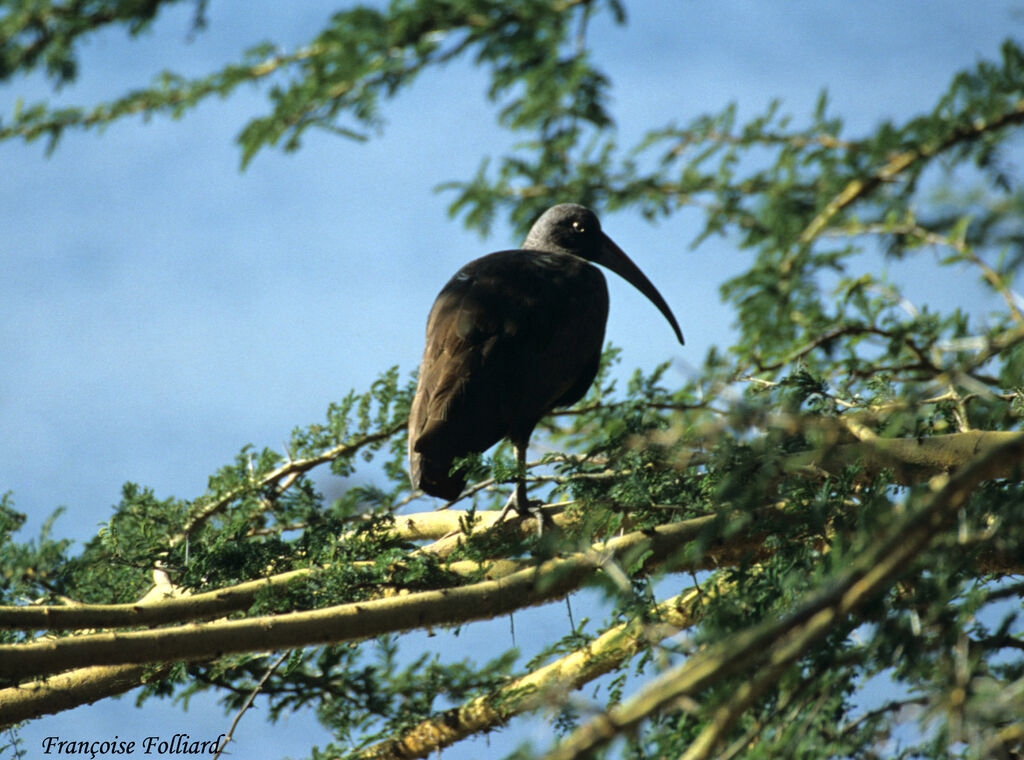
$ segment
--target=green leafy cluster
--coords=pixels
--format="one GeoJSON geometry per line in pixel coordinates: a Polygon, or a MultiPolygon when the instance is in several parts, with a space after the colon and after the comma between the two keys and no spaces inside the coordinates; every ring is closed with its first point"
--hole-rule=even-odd
{"type": "MultiPolygon", "coordinates": [[[[77,555],[45,529],[37,541],[13,539],[23,520],[7,496],[0,503],[0,592],[6,605],[134,602],[163,574],[181,594],[225,590],[262,578],[268,585],[230,617],[284,615],[436,590],[452,595],[481,583],[503,561],[536,573],[534,590],[559,583],[590,561],[594,606],[524,659],[513,643],[487,662],[431,652],[420,634],[396,633],[362,641],[295,648],[285,658],[249,653],[164,668],[142,694],[183,699],[215,689],[227,710],[241,710],[258,691],[272,720],[290,711],[312,708],[336,741],[313,757],[359,756],[376,742],[412,736],[426,720],[459,727],[458,707],[475,697],[492,699],[497,718],[469,733],[491,731],[516,713],[518,696],[502,689],[638,620],[649,631],[653,603],[696,587],[685,638],[643,637],[588,690],[588,710],[561,693],[551,698],[557,729],[567,744],[585,737],[591,708],[611,710],[659,685],[655,675],[785,621],[792,628],[766,644],[753,671],[720,661],[714,680],[650,710],[595,752],[630,758],[685,757],[709,735],[718,757],[1012,757],[1024,739],[1022,588],[1024,501],[1020,463],[997,458],[1006,434],[1020,431],[1024,405],[1024,313],[1014,280],[1024,258],[1024,205],[1007,157],[1024,118],[1024,50],[1010,39],[994,59],[956,75],[931,112],[850,138],[824,94],[804,121],[785,113],[779,102],[741,124],[737,105],[655,129],[628,151],[615,143],[609,81],[587,48],[587,27],[599,13],[624,24],[624,4],[610,1],[395,0],[386,10],[358,6],[336,13],[309,45],[288,53],[266,44],[210,76],[189,81],[171,74],[112,103],[77,109],[21,108],[0,127],[0,138],[59,140],[65,129],[97,127],[129,114],[181,116],[210,94],[228,95],[242,82],[268,82],[269,111],[241,131],[243,164],[269,144],[295,149],[309,126],[363,139],[382,126],[381,107],[425,70],[465,56],[488,70],[499,123],[524,138],[509,155],[484,158],[475,177],[447,184],[452,212],[484,233],[499,214],[523,229],[547,205],[567,197],[603,209],[628,209],[652,219],[696,207],[704,216],[694,247],[720,235],[733,243],[748,265],[721,288],[735,312],[737,341],[726,350],[713,347],[689,378],[678,382],[665,364],[623,379],[611,346],[587,398],[546,418],[534,439],[547,452],[529,466],[530,495],[561,504],[563,527],[538,537],[509,529],[479,530],[471,518],[502,501],[517,469],[506,447],[473,460],[459,545],[398,536],[402,516],[431,508],[406,477],[404,427],[414,385],[395,368],[330,407],[323,422],[295,430],[284,452],[245,447],[195,499],[160,498],[145,487],[127,484],[108,524],[77,555]],[[886,264],[916,258],[937,279],[974,275],[1000,305],[984,316],[910,301],[886,264]],[[825,611],[835,588],[850,598],[872,578],[861,564],[894,535],[916,550],[869,595],[841,609],[830,626],[793,653],[786,646],[825,611]],[[953,481],[980,461],[994,468],[933,523],[927,522],[953,481]],[[668,553],[655,550],[665,531],[695,525],[689,539],[668,553]],[[325,500],[317,468],[345,481],[341,497],[325,500]],[[638,533],[650,539],[616,555],[606,549],[619,537],[638,533]]],[[[3,77],[43,65],[58,84],[74,78],[76,45],[106,24],[145,28],[162,3],[15,3],[0,20],[3,77]]],[[[4,633],[8,644],[35,640],[30,630],[4,633]]]]}

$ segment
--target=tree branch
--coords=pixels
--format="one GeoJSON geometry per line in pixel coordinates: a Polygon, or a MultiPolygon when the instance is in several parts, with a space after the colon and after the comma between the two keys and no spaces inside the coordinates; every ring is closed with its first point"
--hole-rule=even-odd
{"type": "MultiPolygon", "coordinates": [[[[282,589],[297,581],[312,578],[329,567],[312,567],[285,572],[211,591],[193,594],[168,584],[152,591],[143,599],[135,603],[12,606],[0,607],[0,630],[68,630],[152,626],[221,617],[248,608],[258,595],[272,589],[282,589]]],[[[410,553],[436,553],[445,557],[466,538],[461,532],[450,541],[445,537],[460,530],[462,522],[469,519],[465,512],[428,512],[397,517],[393,537],[409,540],[437,537],[441,540],[410,553]]],[[[496,579],[536,564],[529,560],[498,559],[486,563],[486,569],[480,562],[469,560],[451,562],[444,568],[447,572],[468,577],[484,569],[484,578],[496,579]]],[[[498,512],[485,512],[475,515],[474,527],[492,529],[498,512]]],[[[528,535],[533,533],[532,523],[522,520],[508,522],[509,530],[519,530],[528,535]]],[[[551,516],[556,526],[568,524],[561,512],[551,516]]],[[[385,589],[380,596],[394,596],[398,591],[385,589]]],[[[368,560],[360,565],[373,566],[374,562],[368,560]]]]}
{"type": "MultiPolygon", "coordinates": [[[[250,607],[258,593],[312,576],[324,568],[303,568],[198,594],[186,595],[168,586],[164,592],[135,603],[112,605],[65,605],[0,607],[0,629],[35,630],[65,630],[143,626],[151,626],[220,617],[250,607]]],[[[1024,434],[1006,431],[972,431],[924,438],[871,438],[795,454],[785,460],[784,468],[791,473],[810,468],[834,473],[855,465],[863,467],[863,477],[870,478],[884,470],[891,470],[897,483],[910,485],[959,468],[974,458],[1024,434]]],[[[402,540],[438,539],[414,552],[446,558],[468,540],[461,528],[468,515],[464,512],[447,510],[396,516],[392,536],[402,540]]],[[[495,580],[523,570],[522,561],[496,560],[490,562],[484,578],[495,580]]],[[[1023,566],[1008,556],[985,557],[986,567],[991,572],[1015,572],[1023,566]]],[[[454,574],[467,576],[480,571],[481,564],[472,560],[451,563],[446,569],[454,574]]],[[[497,512],[477,512],[474,519],[474,528],[493,530],[497,512]]],[[[573,523],[558,505],[549,505],[549,514],[556,527],[567,528],[573,523]]],[[[532,526],[512,519],[499,527],[503,530],[530,531],[532,526]]],[[[1019,463],[1006,461],[998,477],[1010,476],[1019,463]]],[[[696,518],[684,524],[698,525],[711,518],[696,518]]],[[[755,545],[748,539],[744,548],[752,551],[755,545]]]]}
{"type": "Polygon", "coordinates": [[[1003,299],[1013,319],[1019,323],[1024,323],[1024,316],[1019,307],[1017,301],[1004,278],[984,261],[965,240],[966,229],[958,237],[945,236],[914,223],[902,224],[872,224],[855,226],[849,229],[837,229],[829,231],[829,235],[838,235],[853,236],[870,234],[879,235],[901,235],[915,238],[926,244],[949,247],[979,268],[984,278],[989,284],[1003,299]]]}
{"type": "Polygon", "coordinates": [[[564,695],[609,672],[631,658],[650,642],[659,641],[693,625],[701,610],[701,590],[694,588],[654,607],[646,617],[638,616],[610,629],[584,647],[537,670],[514,680],[494,691],[476,698],[459,707],[450,709],[421,722],[399,737],[370,746],[354,756],[360,760],[408,760],[425,757],[473,734],[488,731],[505,724],[511,717],[560,701],[564,695]]]}
{"type": "MultiPolygon", "coordinates": [[[[716,515],[631,533],[596,545],[587,551],[548,561],[497,580],[481,582],[454,589],[433,590],[377,600],[345,604],[317,610],[211,623],[194,623],[151,631],[104,633],[32,643],[0,646],[0,672],[10,679],[37,677],[87,665],[136,664],[204,660],[239,652],[265,651],[356,640],[388,633],[486,619],[560,598],[582,585],[616,555],[645,551],[645,567],[663,561],[698,535],[716,515]]],[[[714,550],[703,561],[717,562],[714,550]]]]}
{"type": "Polygon", "coordinates": [[[823,591],[810,595],[790,613],[779,620],[768,620],[752,628],[740,631],[659,676],[625,702],[590,720],[546,756],[543,760],[569,760],[586,755],[624,731],[630,730],[650,715],[670,707],[685,697],[691,697],[734,674],[787,666],[797,659],[835,627],[843,624],[850,613],[888,587],[929,543],[935,535],[957,512],[980,482],[996,477],[1009,466],[1019,466],[1024,454],[1024,434],[1017,435],[983,454],[945,481],[925,506],[915,511],[885,539],[863,553],[848,571],[823,591]]]}
{"type": "Polygon", "coordinates": [[[924,145],[904,151],[895,155],[882,167],[868,176],[851,180],[841,192],[833,198],[802,232],[799,239],[801,243],[809,243],[817,236],[834,215],[860,198],[869,194],[882,184],[892,180],[900,173],[921,160],[933,157],[963,142],[1010,125],[1024,121],[1024,100],[1020,100],[1008,111],[988,120],[977,118],[969,124],[958,126],[942,140],[934,144],[924,145]]]}
{"type": "Polygon", "coordinates": [[[404,429],[408,420],[403,420],[393,426],[364,436],[355,441],[340,444],[317,455],[303,459],[292,460],[265,474],[256,482],[234,489],[222,494],[203,506],[191,515],[180,533],[171,539],[170,546],[174,547],[188,538],[208,520],[240,496],[246,493],[274,486],[278,495],[289,487],[297,476],[318,466],[342,457],[350,457],[366,446],[385,440],[404,429]]]}
{"type": "MultiPolygon", "coordinates": [[[[863,466],[863,477],[870,477],[884,470],[892,470],[897,482],[903,485],[923,482],[936,475],[950,472],[969,463],[976,457],[1022,437],[1024,433],[1008,431],[970,431],[924,438],[876,438],[798,453],[785,459],[784,467],[790,473],[813,466],[835,474],[847,466],[863,466]]],[[[1009,476],[1020,463],[1003,460],[997,477],[1009,476]]]]}
{"type": "Polygon", "coordinates": [[[266,670],[258,682],[247,696],[245,701],[239,710],[223,740],[219,745],[212,760],[219,760],[228,744],[232,741],[234,732],[243,716],[251,706],[267,681],[276,670],[291,654],[290,650],[280,654],[266,670]]]}
{"type": "Polygon", "coordinates": [[[708,760],[723,741],[734,724],[757,699],[775,685],[778,679],[788,667],[788,663],[775,663],[771,667],[759,669],[751,679],[740,685],[726,703],[714,711],[709,722],[679,760],[708,760]]]}
{"type": "Polygon", "coordinates": [[[143,684],[150,679],[162,679],[170,670],[170,666],[155,667],[148,665],[118,665],[86,667],[49,677],[44,681],[28,683],[0,690],[0,728],[46,715],[59,713],[70,709],[124,693],[143,684]]]}

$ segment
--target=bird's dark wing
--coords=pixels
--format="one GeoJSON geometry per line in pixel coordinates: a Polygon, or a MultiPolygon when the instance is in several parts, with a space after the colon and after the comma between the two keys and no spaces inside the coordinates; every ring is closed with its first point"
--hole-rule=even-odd
{"type": "Polygon", "coordinates": [[[410,417],[409,438],[410,473],[414,484],[431,494],[450,499],[456,498],[466,483],[462,476],[450,474],[453,458],[485,450],[505,436],[524,446],[538,420],[555,406],[574,402],[586,392],[596,372],[607,318],[608,296],[603,276],[597,268],[574,256],[530,251],[502,251],[468,263],[448,282],[437,298],[428,319],[427,340],[410,417]]]}

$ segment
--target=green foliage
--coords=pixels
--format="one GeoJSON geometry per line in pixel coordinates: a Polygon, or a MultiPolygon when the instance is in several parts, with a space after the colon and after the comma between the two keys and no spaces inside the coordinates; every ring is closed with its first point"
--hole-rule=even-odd
{"type": "MultiPolygon", "coordinates": [[[[148,29],[161,8],[182,0],[103,0],[87,4],[46,0],[14,0],[5,3],[0,18],[0,39],[5,40],[0,52],[0,82],[42,65],[47,75],[58,86],[69,83],[77,77],[78,63],[75,50],[81,38],[109,25],[126,26],[133,36],[148,29]]],[[[193,23],[193,32],[204,28],[207,0],[194,0],[196,8],[193,23]]]]}
{"type": "MultiPolygon", "coordinates": [[[[244,83],[269,81],[270,114],[251,121],[239,135],[243,167],[263,147],[281,145],[287,152],[299,148],[304,131],[313,126],[360,141],[382,126],[380,103],[411,83],[423,69],[441,65],[464,54],[492,71],[491,99],[503,101],[500,120],[513,129],[532,128],[539,123],[552,151],[568,148],[578,135],[572,123],[577,117],[600,127],[611,122],[604,105],[608,81],[586,61],[585,50],[568,53],[564,50],[573,28],[573,13],[544,0],[508,4],[497,0],[395,0],[386,12],[363,5],[332,15],[323,31],[305,46],[288,54],[266,43],[246,51],[241,61],[203,78],[189,79],[164,71],[151,87],[138,89],[113,102],[93,107],[50,109],[44,103],[18,107],[9,123],[0,123],[0,140],[17,136],[30,141],[45,136],[52,151],[67,128],[95,128],[132,114],[181,116],[212,95],[224,97],[244,83]]],[[[92,13],[80,14],[57,3],[26,3],[26,10],[10,12],[3,20],[2,79],[34,66],[42,56],[49,72],[59,84],[76,78],[75,45],[84,37],[109,24],[127,22],[133,34],[145,27],[164,3],[107,0],[92,13]]],[[[196,28],[201,27],[205,0],[197,3],[196,28]]],[[[567,9],[579,4],[584,15],[592,13],[591,5],[569,2],[567,9]]],[[[607,3],[621,17],[619,2],[607,3]]]]}
{"type": "MultiPolygon", "coordinates": [[[[611,82],[587,49],[586,28],[596,13],[626,22],[618,1],[395,0],[386,10],[357,6],[337,12],[309,45],[287,53],[267,43],[206,78],[188,79],[166,72],[155,84],[93,108],[20,107],[0,128],[0,139],[46,137],[53,148],[67,129],[99,127],[130,114],[180,116],[212,94],[227,96],[241,83],[266,83],[270,111],[252,120],[240,133],[243,166],[268,145],[295,150],[310,126],[364,139],[383,127],[383,101],[402,92],[420,72],[464,56],[487,70],[499,123],[524,138],[510,155],[483,158],[476,176],[447,184],[452,212],[483,233],[500,214],[522,230],[550,203],[570,197],[601,209],[629,209],[652,220],[698,206],[705,215],[692,245],[724,235],[747,257],[747,268],[721,287],[736,315],[737,344],[711,350],[689,379],[678,383],[665,364],[616,382],[617,349],[607,348],[597,380],[583,401],[544,420],[537,437],[549,450],[530,471],[532,496],[566,502],[567,527],[538,538],[471,527],[471,516],[504,500],[505,491],[483,486],[513,480],[516,467],[506,447],[468,462],[472,478],[463,543],[445,555],[419,551],[422,541],[396,538],[395,527],[409,509],[426,509],[406,477],[404,427],[414,386],[394,368],[329,407],[325,421],[295,430],[284,452],[248,446],[210,478],[207,492],[187,502],[128,483],[107,525],[75,555],[45,527],[38,540],[19,543],[12,537],[24,521],[6,495],[0,502],[0,574],[4,604],[133,602],[149,590],[156,569],[183,591],[215,590],[292,571],[293,581],[264,587],[235,617],[283,614],[430,590],[453,594],[483,579],[493,563],[601,556],[600,570],[582,582],[601,589],[603,628],[572,624],[523,662],[513,644],[488,662],[434,652],[415,633],[293,650],[277,667],[263,654],[241,654],[167,669],[143,688],[143,697],[189,697],[213,689],[231,711],[259,690],[270,719],[307,707],[336,735],[330,757],[401,735],[476,696],[493,695],[515,678],[580,650],[622,622],[647,619],[654,599],[684,591],[700,570],[699,612],[682,642],[645,641],[589,693],[609,707],[624,700],[670,664],[781,620],[797,620],[877,547],[929,509],[953,474],[974,462],[975,452],[937,464],[870,459],[871,445],[944,443],[973,434],[1020,431],[1024,407],[1024,316],[1014,280],[1024,259],[1024,197],[1014,185],[1007,152],[1024,119],[1024,50],[1008,39],[998,57],[955,75],[930,112],[851,138],[824,94],[804,119],[786,114],[779,102],[741,124],[737,105],[653,129],[634,147],[621,150],[612,135],[611,82]],[[909,302],[885,264],[935,251],[932,276],[957,279],[970,269],[1005,306],[984,316],[909,302]],[[611,558],[594,546],[630,530],[650,536],[688,520],[702,521],[692,540],[660,562],[649,544],[611,558]],[[310,471],[326,466],[347,484],[342,497],[327,504],[310,471]]],[[[1021,571],[1024,505],[1020,465],[1005,464],[969,492],[877,594],[840,614],[826,632],[796,652],[737,709],[737,700],[787,643],[773,640],[755,673],[723,667],[715,681],[633,726],[611,755],[634,758],[682,757],[721,715],[736,711],[715,745],[729,757],[994,757],[1024,711],[1021,585],[1003,576],[1021,571]],[[871,686],[888,682],[891,699],[872,702],[871,686]]],[[[43,67],[57,86],[75,79],[77,46],[108,24],[144,30],[164,2],[17,2],[0,19],[0,78],[43,67]]],[[[589,714],[563,695],[556,699],[555,725],[570,738],[589,714]]],[[[537,588],[560,581],[573,569],[537,576],[537,588]]],[[[9,644],[34,638],[25,631],[4,633],[9,644]]]]}
{"type": "MultiPolygon", "coordinates": [[[[64,510],[58,509],[43,523],[38,540],[22,543],[15,540],[14,535],[24,524],[26,516],[15,510],[12,496],[9,492],[0,495],[0,599],[5,606],[52,598],[49,592],[57,586],[65,564],[68,560],[68,550],[72,542],[65,540],[55,540],[50,537],[53,524],[64,510]]],[[[4,641],[14,641],[17,637],[10,632],[4,632],[4,641]]]]}

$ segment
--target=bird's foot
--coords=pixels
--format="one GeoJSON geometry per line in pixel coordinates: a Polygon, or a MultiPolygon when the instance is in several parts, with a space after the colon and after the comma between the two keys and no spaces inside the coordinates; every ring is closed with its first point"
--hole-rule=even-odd
{"type": "Polygon", "coordinates": [[[518,498],[518,491],[514,491],[510,496],[495,521],[495,525],[505,520],[509,512],[514,509],[522,517],[534,516],[537,521],[537,536],[542,535],[544,519],[544,514],[542,509],[543,501],[537,500],[522,499],[518,498]]]}

